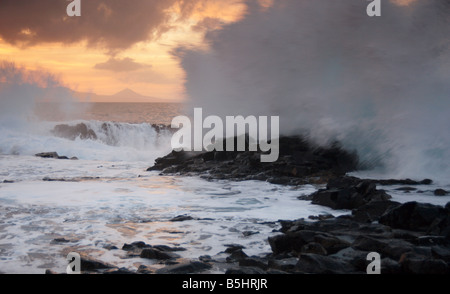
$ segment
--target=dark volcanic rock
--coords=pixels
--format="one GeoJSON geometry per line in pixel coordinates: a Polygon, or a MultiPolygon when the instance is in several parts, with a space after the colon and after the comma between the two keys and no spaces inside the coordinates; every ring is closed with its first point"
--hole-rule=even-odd
{"type": "Polygon", "coordinates": [[[357,221],[362,222],[370,223],[374,221],[378,221],[381,216],[389,209],[395,207],[402,205],[397,202],[388,200],[384,201],[373,200],[357,208],[352,211],[353,219],[357,221]]]}
{"type": "Polygon", "coordinates": [[[179,258],[180,256],[171,252],[167,252],[154,248],[146,248],[141,251],[140,256],[141,258],[154,259],[161,260],[165,260],[179,258]]]}
{"type": "Polygon", "coordinates": [[[342,175],[357,168],[358,160],[356,154],[343,150],[337,143],[329,147],[319,147],[309,143],[301,137],[280,137],[280,155],[278,161],[271,163],[260,163],[261,151],[225,152],[214,151],[208,152],[172,152],[168,155],[155,161],[155,165],[147,171],[161,171],[165,174],[188,174],[203,175],[210,179],[260,180],[280,184],[295,185],[310,182],[306,178],[322,181],[332,176],[342,175]]]}
{"type": "Polygon", "coordinates": [[[195,219],[194,218],[190,216],[186,215],[180,215],[178,216],[177,216],[169,220],[169,221],[174,222],[181,222],[191,220],[195,219]]]}
{"type": "Polygon", "coordinates": [[[318,274],[344,274],[353,272],[354,268],[347,263],[340,260],[332,257],[319,255],[315,254],[301,254],[298,261],[296,265],[296,269],[300,272],[318,274]]]}
{"type": "Polygon", "coordinates": [[[115,266],[98,260],[93,259],[89,257],[85,257],[81,256],[81,269],[83,272],[88,271],[93,271],[107,269],[115,268],[115,266]]]}
{"type": "Polygon", "coordinates": [[[446,196],[449,192],[443,189],[437,189],[434,191],[434,195],[437,196],[446,196]]]}
{"type": "Polygon", "coordinates": [[[432,225],[438,226],[438,223],[443,222],[444,228],[435,228],[439,230],[438,234],[448,230],[445,224],[449,217],[449,213],[444,208],[440,206],[430,204],[414,202],[409,202],[399,206],[388,210],[380,219],[380,223],[396,228],[420,231],[428,231],[432,225]]]}
{"type": "Polygon", "coordinates": [[[156,271],[156,274],[188,274],[202,272],[208,270],[213,267],[211,265],[203,262],[197,261],[189,261],[189,262],[173,265],[167,266],[156,271]]]}
{"type": "Polygon", "coordinates": [[[343,177],[341,178],[335,178],[328,183],[327,188],[318,191],[312,195],[312,204],[315,204],[329,207],[333,209],[354,209],[364,205],[372,201],[386,201],[392,198],[382,190],[377,190],[376,186],[372,181],[362,180],[350,177],[343,177]]]}
{"type": "Polygon", "coordinates": [[[96,134],[92,129],[88,128],[86,124],[82,123],[81,123],[74,126],[70,126],[65,124],[55,126],[52,132],[55,136],[66,138],[72,140],[74,140],[78,138],[83,139],[91,139],[95,140],[97,139],[97,135],[96,134]]]}

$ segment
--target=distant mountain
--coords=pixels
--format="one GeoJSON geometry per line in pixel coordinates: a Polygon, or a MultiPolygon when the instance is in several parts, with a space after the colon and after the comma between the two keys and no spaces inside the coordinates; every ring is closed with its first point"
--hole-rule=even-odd
{"type": "Polygon", "coordinates": [[[165,100],[149,96],[145,96],[138,93],[128,88],[127,88],[117,93],[112,95],[99,95],[92,93],[73,92],[74,96],[84,102],[142,102],[166,102],[165,100]]]}

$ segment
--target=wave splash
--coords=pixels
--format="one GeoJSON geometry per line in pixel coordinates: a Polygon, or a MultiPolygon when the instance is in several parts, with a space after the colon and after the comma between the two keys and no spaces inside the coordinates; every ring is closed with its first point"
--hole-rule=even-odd
{"type": "Polygon", "coordinates": [[[70,157],[75,156],[80,159],[93,160],[120,161],[151,161],[170,152],[170,130],[163,126],[144,123],[139,124],[93,121],[76,121],[63,123],[49,122],[37,122],[33,127],[23,128],[0,128],[0,153],[14,155],[34,155],[41,152],[56,152],[61,155],[70,157]]]}

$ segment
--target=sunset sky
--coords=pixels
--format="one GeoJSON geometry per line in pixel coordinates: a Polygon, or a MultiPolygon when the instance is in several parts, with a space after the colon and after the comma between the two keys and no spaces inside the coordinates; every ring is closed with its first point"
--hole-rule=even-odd
{"type": "MultiPolygon", "coordinates": [[[[207,48],[203,41],[204,34],[223,25],[241,19],[245,13],[246,7],[243,0],[115,0],[82,0],[81,17],[67,17],[66,10],[69,0],[41,0],[37,1],[19,0],[0,0],[0,61],[12,62],[26,70],[41,70],[56,75],[65,86],[80,92],[90,92],[100,95],[112,95],[126,88],[131,89],[143,95],[155,97],[171,101],[179,101],[184,98],[183,85],[184,74],[173,51],[182,46],[207,48]]],[[[270,6],[273,0],[254,0],[264,9],[270,6]]],[[[406,4],[412,0],[394,0],[402,4],[406,4]]]]}
{"type": "Polygon", "coordinates": [[[205,33],[224,24],[239,19],[245,11],[245,6],[239,1],[217,0],[136,0],[130,1],[82,0],[82,17],[67,17],[66,8],[70,2],[63,0],[42,0],[38,1],[12,0],[0,0],[0,60],[11,62],[27,70],[41,70],[56,75],[65,86],[80,92],[92,92],[99,95],[112,95],[124,89],[129,88],[143,95],[174,101],[183,99],[183,72],[173,51],[180,46],[206,47],[202,41],[205,33]]]}

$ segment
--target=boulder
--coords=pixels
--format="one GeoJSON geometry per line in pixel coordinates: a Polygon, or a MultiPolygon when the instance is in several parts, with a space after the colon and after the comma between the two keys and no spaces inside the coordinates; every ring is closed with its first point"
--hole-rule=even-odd
{"type": "MultiPolygon", "coordinates": [[[[425,203],[409,202],[389,209],[380,217],[379,222],[394,228],[404,229],[418,231],[428,231],[432,224],[439,225],[437,222],[446,220],[448,217],[448,212],[443,207],[425,203]]],[[[447,228],[438,229],[443,231],[447,228]]]]}
{"type": "Polygon", "coordinates": [[[312,204],[320,205],[329,207],[333,209],[353,209],[358,208],[372,201],[386,201],[392,198],[382,190],[377,190],[376,186],[373,182],[365,180],[361,180],[351,177],[343,177],[329,181],[326,189],[322,189],[312,194],[312,204]]]}
{"type": "Polygon", "coordinates": [[[296,268],[299,272],[317,274],[344,274],[353,272],[354,268],[349,264],[341,260],[332,257],[319,255],[315,254],[301,254],[297,263],[296,268]]]}
{"type": "Polygon", "coordinates": [[[189,274],[202,272],[211,269],[212,267],[211,265],[200,261],[188,261],[188,262],[172,265],[167,266],[156,271],[156,274],[189,274]]]}
{"type": "Polygon", "coordinates": [[[159,250],[155,248],[146,248],[141,251],[140,256],[142,258],[150,259],[165,260],[179,258],[180,256],[171,252],[167,252],[159,250]]]}

